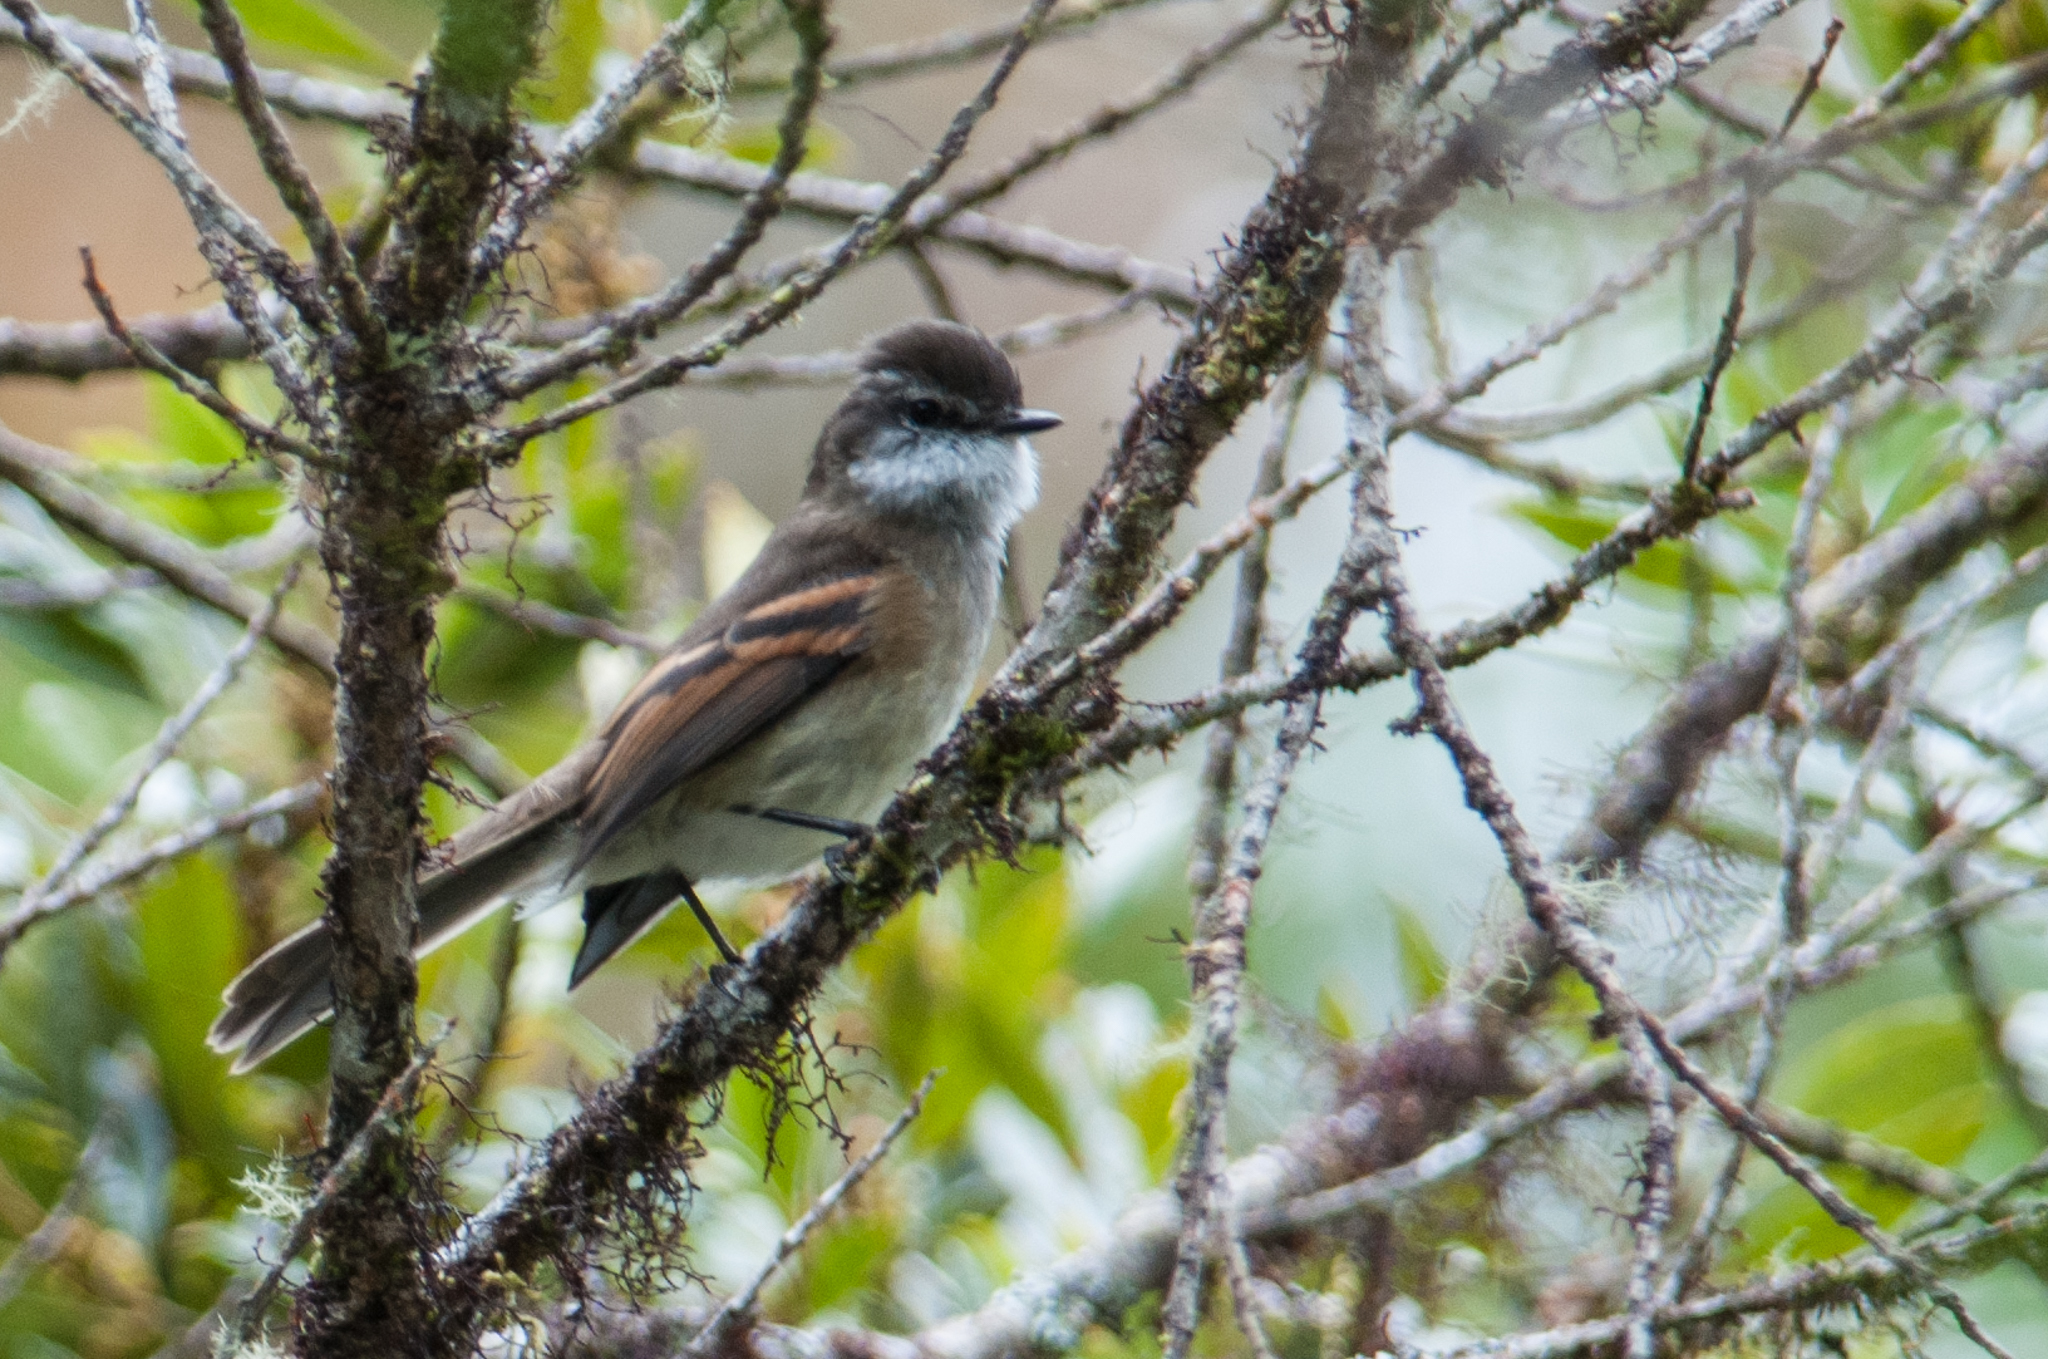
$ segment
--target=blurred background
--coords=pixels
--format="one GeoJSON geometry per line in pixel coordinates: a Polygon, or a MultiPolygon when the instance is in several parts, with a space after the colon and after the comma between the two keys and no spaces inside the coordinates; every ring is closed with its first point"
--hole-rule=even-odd
{"type": "MultiPolygon", "coordinates": [[[[814,1026],[840,1077],[831,1117],[771,1119],[763,1091],[737,1079],[697,1175],[692,1266],[730,1287],[845,1162],[829,1127],[869,1140],[928,1070],[945,1071],[903,1150],[770,1296],[774,1316],[912,1328],[976,1304],[1011,1274],[1089,1239],[1170,1169],[1186,1062],[1187,845],[1197,743],[1093,783],[1072,808],[1086,843],[961,875],[890,923],[831,987],[814,1026]]],[[[30,935],[0,972],[0,1235],[25,1236],[82,1172],[93,1203],[47,1269],[0,1299],[0,1349],[9,1356],[143,1355],[205,1310],[275,1229],[251,1196],[316,1139],[324,1038],[236,1080],[200,1042],[221,986],[255,950],[317,912],[318,813],[276,818],[30,935]]],[[[1330,1099],[1347,1049],[1437,993],[1483,925],[1519,910],[1438,746],[1389,733],[1410,699],[1391,687],[1334,700],[1263,877],[1250,951],[1255,1000],[1232,1103],[1232,1147],[1246,1150],[1330,1099]]],[[[467,511],[458,523],[465,581],[670,637],[791,505],[835,385],[731,388],[689,384],[537,445],[500,486],[502,516],[467,511]]],[[[1549,634],[1455,676],[1456,694],[1546,849],[1575,826],[1609,762],[1696,654],[1774,616],[1787,498],[1652,559],[1549,634]]],[[[649,1037],[665,1003],[709,954],[694,923],[674,918],[571,998],[562,989],[581,924],[569,905],[480,928],[427,965],[425,1008],[462,1021],[451,1044],[469,1112],[438,1098],[430,1114],[466,1195],[487,1196],[524,1136],[540,1135],[649,1037]]],[[[238,634],[167,592],[131,591],[76,611],[0,609],[0,892],[31,882],[238,634]]],[[[1680,172],[1699,147],[1697,114],[1672,105],[1642,134],[1588,135],[1502,191],[1474,192],[1400,268],[1395,355],[1408,371],[1460,370],[1575,300],[1698,205],[1644,195],[1625,213],[1584,209],[1680,172]]],[[[1288,120],[1316,78],[1307,44],[1282,27],[1170,108],[1018,189],[1001,215],[1202,275],[1292,145],[1288,120]]],[[[77,250],[89,246],[126,316],[214,302],[182,212],[156,170],[86,101],[67,92],[0,140],[0,314],[24,321],[90,321],[77,250]]],[[[2002,1102],[1932,961],[1919,958],[1796,1009],[1786,1089],[1863,1126],[1920,1127],[1913,1149],[1940,1164],[2002,1166],[2032,1138],[2031,1114],[2002,1102]]],[[[216,550],[258,550],[291,498],[216,421],[151,379],[103,375],[82,383],[0,379],[0,422],[93,462],[129,507],[216,550]]],[[[1396,457],[1395,495],[1416,592],[1436,627],[1512,605],[1619,514],[1550,500],[1453,452],[1410,438],[1396,457]]],[[[634,648],[549,635],[462,596],[444,606],[438,680],[443,699],[530,776],[585,734],[646,661],[634,648]]],[[[1683,988],[1753,900],[1775,846],[1766,775],[1737,765],[1608,917],[1631,961],[1683,988]]],[[[1066,522],[1101,468],[1136,384],[1162,367],[1177,323],[1141,306],[1120,324],[1018,359],[1028,402],[1067,417],[1038,440],[1045,492],[1014,548],[1025,600],[1048,583],[1066,522]]],[[[316,773],[328,748],[326,698],[297,673],[259,660],[144,792],[128,845],[316,773]]],[[[555,221],[530,264],[535,308],[564,314],[622,299],[687,266],[731,221],[731,202],[665,187],[598,183],[555,221]]],[[[1167,0],[1140,5],[1031,55],[975,139],[970,174],[1157,72],[1242,13],[1242,3],[1167,0]]],[[[1557,1191],[1515,1223],[1447,1211],[1427,1222],[1451,1263],[1414,1304],[1422,1327],[1486,1326],[1532,1308],[1560,1264],[1623,1239],[1608,1201],[1557,1191]]],[[[1729,265],[1718,241],[1595,326],[1502,380],[1480,406],[1520,410],[1598,392],[1713,334],[1729,265]]],[[[976,64],[827,92],[812,169],[890,182],[916,165],[984,71],[976,64]]],[[[400,81],[433,28],[427,6],[336,0],[244,8],[281,14],[264,59],[355,81],[400,81]]],[[[934,306],[934,282],[896,254],[863,268],[750,353],[832,352],[934,306]]],[[[1943,682],[2017,741],[2039,732],[2044,696],[2028,598],[1973,633],[1943,682]]],[[[653,32],[671,3],[565,1],[535,114],[559,120],[653,32]]],[[[948,307],[991,333],[1098,304],[1100,295],[953,251],[933,252],[948,307]]],[[[1534,449],[1595,477],[1667,477],[1691,386],[1534,449]]],[[[1740,420],[1835,357],[1896,283],[1739,364],[1723,420],[1740,420]]],[[[1291,646],[1340,546],[1346,506],[1332,493],[1275,538],[1274,647],[1291,646]]],[[[1126,694],[1161,701],[1212,683],[1229,594],[1214,589],[1125,673],[1126,694]]],[[[1828,12],[1807,6],[1714,75],[1717,92],[1781,108],[1818,48],[1828,12]]],[[[1008,3],[866,1],[834,12],[841,53],[1012,17],[1008,3]]],[[[1880,440],[1859,470],[1876,522],[1926,500],[1940,480],[1900,490],[1925,447],[1971,448],[1955,411],[1880,440]]],[[[0,485],[0,578],[54,579],[100,568],[24,497],[0,485]]],[[[1180,552],[1237,514],[1272,417],[1260,411],[1214,457],[1174,539],[1180,552]]],[[[290,228],[227,111],[195,97],[185,109],[200,158],[281,236],[290,228]]],[[[1808,1203],[1761,1185],[1744,1221],[1752,1261],[1842,1250],[1808,1203]]],[[[1781,289],[1857,225],[1819,191],[1766,220],[1781,289]]],[[[380,168],[358,132],[294,122],[291,133],[340,211],[363,200],[380,168]]],[[[1954,7],[1868,6],[1823,87],[1839,109],[1889,69],[1875,35],[1954,7]]],[[[1985,950],[2009,996],[2042,996],[2041,1072],[2048,1078],[2048,947],[2023,909],[1985,950]]],[[[699,142],[760,158],[771,148],[777,101],[741,87],[699,142]]],[[[2008,1342],[2048,1345],[2039,1281],[2021,1275],[1984,1295],[2008,1342]]],[[[1307,397],[1295,443],[1302,466],[1340,446],[1343,414],[1328,383],[1307,397]]],[[[710,894],[743,947],[788,900],[778,889],[710,894]]],[[[834,227],[785,218],[769,231],[764,259],[832,238],[834,227]]],[[[20,51],[0,48],[0,112],[37,79],[20,51]]],[[[1541,1162],[1538,1177],[1580,1190],[1613,1166],[1541,1162]]],[[[435,789],[429,809],[443,833],[472,813],[459,793],[435,789]]],[[[1539,51],[1568,28],[1538,19],[1511,51],[1539,51]]],[[[290,607],[321,619],[324,586],[309,578],[290,607]]],[[[172,40],[204,46],[189,13],[169,12],[172,40]]],[[[1145,1350],[1146,1325],[1087,1347],[1145,1350]]],[[[70,12],[121,27],[113,0],[70,12]]],[[[1873,829],[1869,873],[1897,847],[1873,829]]],[[[775,72],[772,40],[741,71],[775,72]]]]}

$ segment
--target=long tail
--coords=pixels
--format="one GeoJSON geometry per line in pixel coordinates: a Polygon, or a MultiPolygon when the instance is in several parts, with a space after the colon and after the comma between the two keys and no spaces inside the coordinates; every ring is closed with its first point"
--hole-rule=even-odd
{"type": "MultiPolygon", "coordinates": [[[[420,934],[416,954],[423,954],[470,926],[508,898],[535,885],[566,860],[571,833],[554,790],[538,783],[453,839],[450,865],[420,880],[418,891],[420,934]]],[[[231,1068],[238,1074],[249,1070],[306,1032],[332,1012],[332,945],[324,923],[317,921],[274,945],[235,979],[222,995],[226,1006],[209,1030],[208,1043],[216,1052],[239,1052],[231,1068]]]]}

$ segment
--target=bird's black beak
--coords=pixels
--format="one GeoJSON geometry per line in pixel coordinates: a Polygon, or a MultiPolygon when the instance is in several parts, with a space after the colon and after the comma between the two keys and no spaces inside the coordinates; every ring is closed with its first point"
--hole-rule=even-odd
{"type": "Polygon", "coordinates": [[[1006,436],[1021,436],[1054,428],[1063,423],[1062,417],[1051,411],[1025,408],[1013,411],[995,427],[997,433],[1006,436]]]}

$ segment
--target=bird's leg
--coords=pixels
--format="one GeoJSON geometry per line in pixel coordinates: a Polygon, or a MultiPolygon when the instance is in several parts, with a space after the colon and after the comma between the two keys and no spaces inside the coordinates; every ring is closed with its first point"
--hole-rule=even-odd
{"type": "Polygon", "coordinates": [[[858,822],[778,808],[759,808],[746,805],[735,805],[731,810],[782,824],[829,833],[850,840],[872,833],[872,826],[858,822]]]}
{"type": "Polygon", "coordinates": [[[742,961],[740,954],[733,948],[698,897],[688,879],[679,877],[682,897],[726,962],[738,966],[742,961]]]}

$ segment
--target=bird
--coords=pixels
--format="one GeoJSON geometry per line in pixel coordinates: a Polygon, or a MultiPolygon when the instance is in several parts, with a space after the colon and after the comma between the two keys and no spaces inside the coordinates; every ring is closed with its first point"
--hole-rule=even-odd
{"type": "MultiPolygon", "coordinates": [[[[1038,499],[1038,459],[1027,437],[1060,424],[1057,414],[1023,406],[1019,375],[1001,350],[972,327],[923,319],[891,328],[863,347],[851,389],[821,428],[799,504],[773,531],[752,564],[679,635],[591,737],[531,783],[426,853],[416,880],[417,954],[441,945],[507,902],[581,897],[585,932],[568,980],[572,990],[683,900],[730,962],[738,960],[693,890],[705,879],[769,880],[788,876],[871,823],[954,722],[969,696],[994,626],[1010,531],[1038,499]]],[[[208,1042],[245,1073],[332,1015],[332,942],[323,918],[276,943],[229,984],[208,1042]]]]}

